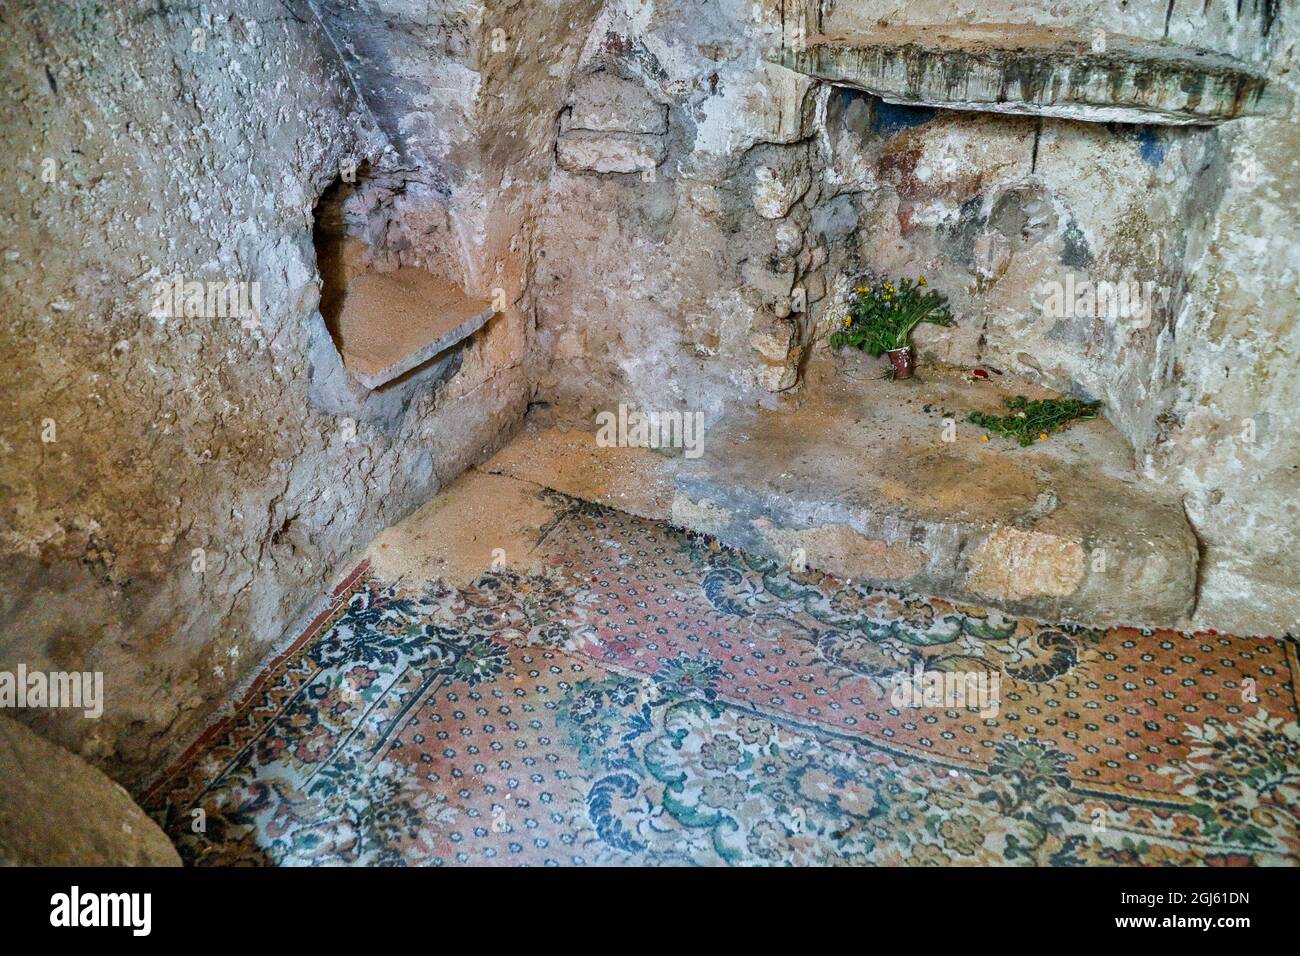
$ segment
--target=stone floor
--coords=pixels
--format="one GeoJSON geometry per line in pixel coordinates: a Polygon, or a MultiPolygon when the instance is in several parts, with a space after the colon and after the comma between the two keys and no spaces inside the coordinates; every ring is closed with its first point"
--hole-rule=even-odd
{"type": "Polygon", "coordinates": [[[1295,644],[1265,638],[1045,625],[991,611],[800,572],[667,525],[486,471],[471,471],[409,519],[379,536],[304,633],[266,666],[241,703],[159,778],[145,802],[192,864],[739,864],[1293,864],[1300,861],[1300,731],[1295,644]]]}

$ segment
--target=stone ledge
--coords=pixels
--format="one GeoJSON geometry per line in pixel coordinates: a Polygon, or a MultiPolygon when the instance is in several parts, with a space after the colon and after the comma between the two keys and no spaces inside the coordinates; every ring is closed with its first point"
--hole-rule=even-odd
{"type": "Polygon", "coordinates": [[[1223,54],[1109,34],[1099,34],[1100,44],[1070,31],[1017,24],[890,26],[868,35],[815,34],[797,48],[786,47],[770,52],[769,60],[811,77],[861,89],[893,103],[993,112],[1052,116],[1082,121],[1177,125],[1210,124],[1267,111],[1266,78],[1241,61],[1223,54]]]}
{"type": "Polygon", "coordinates": [[[1128,445],[1105,419],[1090,420],[1030,448],[982,439],[982,430],[964,421],[968,410],[996,411],[1007,394],[1050,395],[1024,382],[1006,388],[992,382],[971,383],[958,373],[923,368],[911,382],[835,382],[806,392],[781,411],[762,411],[712,424],[705,431],[702,457],[692,460],[637,448],[599,448],[590,433],[527,430],[488,464],[487,470],[716,536],[726,544],[787,563],[799,548],[807,566],[841,576],[986,606],[1041,620],[1103,626],[1185,627],[1195,601],[1199,547],[1176,494],[1138,478],[1128,445]],[[955,441],[943,441],[944,419],[957,422],[955,441]]]}
{"type": "Polygon", "coordinates": [[[486,301],[468,296],[462,289],[421,269],[405,268],[390,273],[364,272],[348,280],[339,317],[332,331],[346,370],[367,389],[377,389],[443,353],[481,328],[497,311],[486,301]]]}
{"type": "Polygon", "coordinates": [[[571,172],[598,173],[631,173],[648,171],[657,167],[666,157],[666,148],[662,137],[652,134],[601,132],[571,130],[558,136],[556,150],[557,162],[561,168],[571,172]]]}

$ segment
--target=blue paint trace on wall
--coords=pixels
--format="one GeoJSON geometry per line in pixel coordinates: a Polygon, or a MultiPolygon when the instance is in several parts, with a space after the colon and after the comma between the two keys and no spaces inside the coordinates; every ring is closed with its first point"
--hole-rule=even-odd
{"type": "Polygon", "coordinates": [[[1159,130],[1151,126],[1138,127],[1137,135],[1140,145],[1141,158],[1153,167],[1158,167],[1163,163],[1165,156],[1165,145],[1159,130]]]}
{"type": "Polygon", "coordinates": [[[876,134],[890,135],[925,124],[934,118],[940,110],[933,107],[892,104],[882,100],[876,102],[872,111],[871,130],[876,134]]]}

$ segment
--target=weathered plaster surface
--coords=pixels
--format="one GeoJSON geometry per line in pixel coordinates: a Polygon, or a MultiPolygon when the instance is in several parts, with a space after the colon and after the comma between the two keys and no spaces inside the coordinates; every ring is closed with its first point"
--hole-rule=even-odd
{"type": "Polygon", "coordinates": [[[799,322],[791,317],[791,296],[798,273],[823,253],[804,247],[811,184],[811,81],[761,61],[761,51],[780,24],[769,17],[754,21],[751,5],[730,0],[715,4],[618,2],[607,4],[588,37],[575,80],[564,140],[573,137],[590,100],[623,105],[621,127],[607,109],[602,130],[583,133],[583,152],[608,160],[575,163],[565,151],[552,179],[541,224],[543,255],[537,270],[539,326],[556,360],[541,384],[545,396],[581,412],[623,394],[648,407],[679,407],[688,402],[717,419],[733,401],[755,401],[795,384],[799,322]],[[615,165],[631,137],[654,162],[615,165]],[[645,131],[645,114],[667,115],[661,132],[645,131]]]}

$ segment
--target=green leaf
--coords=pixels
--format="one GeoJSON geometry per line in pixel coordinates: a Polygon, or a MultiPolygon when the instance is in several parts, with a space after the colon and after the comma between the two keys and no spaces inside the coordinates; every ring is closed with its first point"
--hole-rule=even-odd
{"type": "Polygon", "coordinates": [[[1062,430],[1075,420],[1095,418],[1101,406],[1101,402],[1088,402],[1075,399],[1049,399],[1030,401],[1021,395],[1004,401],[1010,414],[997,416],[981,412],[972,412],[967,419],[990,433],[1016,440],[1023,447],[1031,446],[1042,435],[1062,430]]]}

